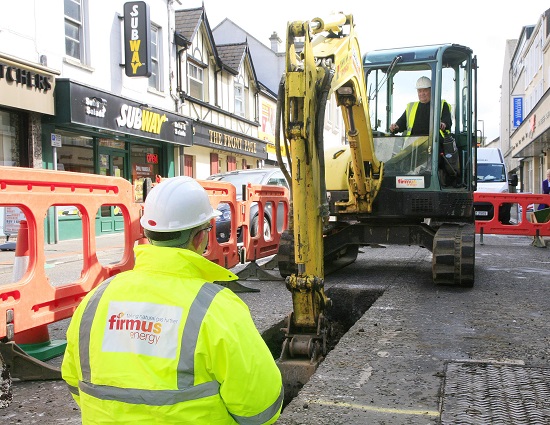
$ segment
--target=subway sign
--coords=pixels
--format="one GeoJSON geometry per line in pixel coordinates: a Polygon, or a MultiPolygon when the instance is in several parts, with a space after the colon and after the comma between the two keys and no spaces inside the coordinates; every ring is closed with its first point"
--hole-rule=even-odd
{"type": "Polygon", "coordinates": [[[96,131],[105,130],[109,133],[123,134],[137,136],[141,138],[168,142],[191,147],[193,143],[193,121],[187,117],[154,107],[110,93],[92,88],[66,79],[57,79],[56,84],[56,102],[58,106],[55,123],[64,125],[71,124],[92,128],[96,131]],[[70,101],[70,108],[66,107],[70,101]]]}
{"type": "Polygon", "coordinates": [[[125,72],[128,77],[150,77],[152,72],[151,67],[151,54],[150,33],[151,29],[149,7],[145,2],[141,1],[135,2],[128,2],[124,4],[124,40],[125,62],[125,72]]]}

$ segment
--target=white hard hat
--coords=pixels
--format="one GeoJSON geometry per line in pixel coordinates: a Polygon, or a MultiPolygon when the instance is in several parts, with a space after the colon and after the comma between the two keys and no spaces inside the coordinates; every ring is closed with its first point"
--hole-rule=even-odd
{"type": "Polygon", "coordinates": [[[431,88],[431,80],[427,77],[423,76],[418,79],[416,85],[416,89],[420,89],[431,88]]]}
{"type": "Polygon", "coordinates": [[[194,228],[208,222],[213,218],[221,214],[218,210],[213,209],[210,203],[208,195],[202,186],[193,178],[185,176],[180,176],[164,180],[153,188],[147,196],[144,205],[144,213],[140,220],[142,227],[150,231],[163,232],[180,231],[194,228]]]}

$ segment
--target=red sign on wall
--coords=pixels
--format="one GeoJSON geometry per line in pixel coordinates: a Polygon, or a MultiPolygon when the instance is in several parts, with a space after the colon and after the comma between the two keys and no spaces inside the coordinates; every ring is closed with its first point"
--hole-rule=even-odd
{"type": "Polygon", "coordinates": [[[147,163],[158,164],[158,155],[156,154],[148,154],[147,153],[146,158],[147,163]]]}

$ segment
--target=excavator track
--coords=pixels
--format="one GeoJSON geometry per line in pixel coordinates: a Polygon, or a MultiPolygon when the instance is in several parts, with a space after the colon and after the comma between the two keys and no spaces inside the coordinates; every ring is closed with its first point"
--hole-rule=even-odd
{"type": "Polygon", "coordinates": [[[294,261],[294,240],[292,234],[287,230],[282,233],[279,243],[279,246],[277,255],[278,267],[280,275],[284,278],[293,274],[297,274],[297,269],[296,265],[294,261]]]}
{"type": "MultiPolygon", "coordinates": [[[[284,231],[280,238],[278,254],[277,256],[279,272],[283,278],[297,273],[297,267],[294,260],[294,239],[292,234],[288,231],[284,231]]],[[[327,275],[348,265],[356,261],[359,250],[359,245],[347,245],[331,250],[331,254],[326,254],[324,260],[324,274],[327,275]]],[[[329,233],[323,240],[325,244],[325,252],[327,252],[327,243],[331,240],[329,233]]]]}
{"type": "Polygon", "coordinates": [[[435,235],[433,245],[433,253],[432,264],[433,280],[436,285],[453,285],[465,287],[473,287],[475,274],[474,270],[475,266],[475,227],[471,224],[444,224],[440,226],[435,235]]]}

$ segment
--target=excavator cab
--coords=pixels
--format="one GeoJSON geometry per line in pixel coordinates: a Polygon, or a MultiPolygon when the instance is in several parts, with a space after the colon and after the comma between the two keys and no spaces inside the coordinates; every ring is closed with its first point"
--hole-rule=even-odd
{"type": "MultiPolygon", "coordinates": [[[[462,192],[466,202],[475,188],[473,152],[475,151],[476,123],[475,99],[476,81],[476,59],[469,48],[455,44],[445,44],[399,49],[375,50],[364,55],[363,60],[376,158],[384,163],[384,180],[376,203],[380,214],[394,214],[394,206],[390,212],[384,195],[401,191],[403,205],[410,205],[408,193],[414,192],[416,198],[420,192],[432,193],[431,199],[459,200],[462,192]],[[400,133],[392,134],[390,128],[418,99],[416,83],[422,76],[431,79],[431,93],[428,133],[411,135],[407,128],[399,128],[400,133]],[[452,126],[440,131],[444,102],[450,110],[452,126]],[[440,195],[441,191],[451,195],[440,195]]],[[[470,215],[460,208],[448,208],[438,203],[432,203],[432,209],[422,211],[422,216],[434,218],[440,216],[461,218],[470,215]]],[[[415,208],[404,208],[408,214],[415,215],[415,208]]]]}

